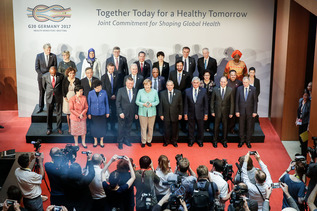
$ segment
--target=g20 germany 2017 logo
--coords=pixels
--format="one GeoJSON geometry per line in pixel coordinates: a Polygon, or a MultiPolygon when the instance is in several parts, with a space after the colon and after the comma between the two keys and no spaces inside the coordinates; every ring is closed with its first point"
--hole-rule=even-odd
{"type": "Polygon", "coordinates": [[[66,10],[63,6],[59,5],[45,6],[47,5],[38,5],[33,8],[28,7],[26,10],[32,14],[28,14],[28,17],[33,17],[36,21],[41,22],[51,21],[56,22],[60,22],[64,20],[66,18],[70,18],[71,16],[72,15],[68,13],[71,11],[71,8],[66,8],[66,10]]]}

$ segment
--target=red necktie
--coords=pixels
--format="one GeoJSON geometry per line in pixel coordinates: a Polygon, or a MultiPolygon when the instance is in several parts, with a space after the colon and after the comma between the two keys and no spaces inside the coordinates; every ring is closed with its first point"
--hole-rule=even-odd
{"type": "Polygon", "coordinates": [[[53,76],[52,83],[53,89],[55,86],[55,76],[53,76]]]}
{"type": "Polygon", "coordinates": [[[115,63],[116,66],[117,71],[119,66],[118,63],[118,58],[116,58],[116,65],[115,63]]]}
{"type": "Polygon", "coordinates": [[[141,62],[141,73],[143,73],[143,62],[141,62]]]}

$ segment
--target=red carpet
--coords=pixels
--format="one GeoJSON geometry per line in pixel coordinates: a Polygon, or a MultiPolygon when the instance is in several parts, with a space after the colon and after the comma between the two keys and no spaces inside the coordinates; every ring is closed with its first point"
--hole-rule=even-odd
{"type": "MultiPolygon", "coordinates": [[[[135,144],[131,147],[124,146],[124,150],[119,150],[116,144],[107,144],[103,149],[99,147],[93,149],[92,144],[88,144],[88,149],[96,153],[103,153],[108,160],[115,154],[122,155],[126,155],[133,158],[137,166],[139,158],[144,155],[151,156],[155,169],[157,166],[158,157],[162,154],[168,156],[171,161],[171,166],[174,171],[175,167],[175,155],[181,153],[190,160],[191,166],[194,170],[200,165],[206,165],[210,170],[209,160],[217,158],[226,159],[229,164],[233,164],[233,168],[236,173],[237,168],[233,163],[237,162],[238,157],[247,153],[248,149],[245,145],[241,148],[238,148],[236,143],[229,143],[226,150],[220,144],[217,149],[213,148],[211,143],[206,143],[202,149],[196,143],[191,149],[185,144],[179,144],[178,149],[172,146],[162,147],[162,144],[154,144],[150,149],[149,147],[141,148],[139,144],[135,144]]],[[[280,140],[268,118],[260,118],[261,127],[266,137],[264,143],[258,143],[252,144],[252,150],[258,151],[263,161],[268,167],[272,177],[273,182],[277,182],[279,177],[289,165],[290,159],[280,140]]],[[[25,138],[26,133],[31,123],[31,118],[18,118],[18,111],[0,111],[0,124],[6,128],[0,130],[0,151],[6,150],[14,148],[19,152],[30,152],[34,150],[33,145],[26,143],[25,138]]],[[[281,210],[282,204],[282,191],[279,189],[275,189],[271,197],[271,210],[281,210]]],[[[66,144],[42,144],[41,152],[44,152],[45,158],[44,162],[50,161],[49,150],[54,146],[64,148],[66,144]]],[[[85,165],[86,156],[80,153],[83,149],[81,147],[76,160],[83,166],[85,165]]],[[[42,188],[44,194],[48,195],[48,192],[43,182],[42,188]]],[[[115,165],[111,165],[110,171],[114,169],[115,165]]],[[[44,202],[45,208],[50,202],[44,202]]],[[[73,139],[68,141],[73,144],[73,139]]],[[[254,164],[258,167],[256,160],[254,164]]]]}

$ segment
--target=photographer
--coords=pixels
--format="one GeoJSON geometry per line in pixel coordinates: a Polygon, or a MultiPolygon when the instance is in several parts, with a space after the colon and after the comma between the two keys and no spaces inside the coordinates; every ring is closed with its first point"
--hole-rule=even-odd
{"type": "Polygon", "coordinates": [[[20,155],[18,159],[18,164],[21,166],[15,170],[15,176],[16,176],[19,187],[21,189],[23,197],[23,203],[26,209],[30,210],[31,211],[42,211],[43,209],[43,203],[41,197],[42,190],[41,189],[41,185],[44,174],[43,161],[43,153],[41,157],[36,157],[37,160],[38,158],[39,170],[39,174],[31,171],[32,167],[30,165],[33,160],[35,156],[32,152],[30,157],[29,154],[25,153],[20,155]]]}
{"type": "Polygon", "coordinates": [[[249,198],[258,202],[258,211],[262,211],[262,205],[266,198],[266,187],[270,187],[272,183],[271,176],[266,165],[263,163],[258,152],[255,152],[255,157],[259,164],[262,170],[258,169],[257,170],[255,174],[255,178],[256,184],[252,184],[247,174],[247,166],[250,155],[249,151],[245,156],[245,157],[242,169],[242,178],[244,183],[248,186],[249,198]]]}
{"type": "Polygon", "coordinates": [[[136,210],[139,211],[147,210],[151,210],[153,206],[157,203],[157,197],[156,199],[154,184],[155,184],[159,183],[160,179],[159,178],[155,173],[151,159],[147,156],[142,156],[139,160],[139,164],[141,169],[136,171],[135,174],[136,178],[134,184],[136,188],[136,210]]]}
{"type": "Polygon", "coordinates": [[[64,182],[68,167],[68,165],[64,162],[62,162],[62,156],[63,154],[59,147],[52,147],[50,151],[50,156],[52,160],[51,162],[46,162],[45,165],[45,170],[47,174],[49,181],[51,190],[50,194],[50,198],[51,204],[58,205],[63,205],[65,204],[64,187],[64,182]]]}
{"type": "Polygon", "coordinates": [[[12,185],[8,188],[7,193],[7,198],[3,204],[3,211],[22,211],[26,211],[28,210],[22,207],[21,206],[22,193],[21,190],[16,186],[12,185]]]}
{"type": "Polygon", "coordinates": [[[224,178],[222,172],[223,174],[224,168],[226,163],[225,160],[221,160],[217,158],[217,159],[211,161],[211,162],[213,166],[209,175],[211,179],[217,186],[220,193],[216,199],[215,202],[216,205],[219,210],[224,210],[225,204],[225,203],[230,197],[230,193],[228,193],[228,184],[224,178]]]}
{"type": "Polygon", "coordinates": [[[87,163],[86,165],[88,169],[88,173],[85,177],[83,174],[81,166],[77,163],[74,163],[70,165],[65,181],[64,189],[65,191],[65,204],[68,210],[85,211],[90,209],[90,207],[92,200],[89,190],[89,185],[94,177],[95,177],[95,173],[93,165],[91,161],[92,156],[90,151],[86,152],[87,156],[87,163]]]}
{"type": "Polygon", "coordinates": [[[127,198],[122,197],[129,189],[132,185],[135,180],[135,174],[133,168],[133,167],[129,158],[125,156],[120,156],[114,155],[108,163],[107,163],[102,171],[101,180],[102,178],[102,184],[105,192],[107,196],[107,200],[109,205],[110,210],[122,210],[126,207],[126,203],[130,202],[125,200],[127,198]],[[128,162],[129,167],[130,171],[130,178],[125,184],[121,185],[119,185],[120,180],[121,180],[119,172],[117,171],[112,172],[109,177],[109,183],[107,183],[105,175],[105,172],[108,171],[109,166],[115,161],[120,160],[118,159],[122,159],[128,162]]]}
{"type": "MultiPolygon", "coordinates": [[[[306,176],[310,178],[309,184],[308,185],[308,189],[306,195],[306,202],[310,194],[316,185],[317,183],[317,151],[316,153],[317,148],[316,144],[317,140],[317,137],[312,137],[312,138],[314,142],[314,148],[308,147],[308,153],[311,159],[310,163],[307,168],[307,171],[306,176]]],[[[315,199],[314,203],[317,205],[317,199],[315,199]]]]}
{"type": "MultiPolygon", "coordinates": [[[[107,205],[106,195],[102,185],[101,176],[102,169],[101,166],[102,165],[106,162],[104,158],[101,154],[94,154],[92,157],[92,162],[95,174],[94,178],[93,179],[89,185],[90,192],[93,200],[92,206],[92,210],[105,210],[105,209],[107,205]]],[[[109,179],[109,173],[107,170],[105,173],[105,177],[109,179]]]]}
{"type": "Polygon", "coordinates": [[[197,181],[196,175],[194,171],[191,169],[190,164],[187,158],[183,158],[182,155],[178,155],[176,156],[177,164],[177,168],[175,172],[176,173],[172,173],[168,174],[167,179],[167,181],[174,181],[178,183],[180,182],[183,187],[184,185],[184,187],[186,191],[184,199],[188,207],[189,208],[191,196],[193,191],[193,186],[197,181]],[[189,175],[188,173],[189,171],[189,175]]]}
{"type": "MultiPolygon", "coordinates": [[[[250,180],[252,184],[255,184],[255,173],[257,169],[258,168],[255,168],[253,164],[253,161],[250,156],[248,161],[247,168],[247,173],[250,180]]],[[[234,183],[237,184],[242,182],[241,173],[242,175],[242,168],[244,161],[244,157],[246,156],[242,156],[238,158],[239,165],[237,162],[236,164],[238,168],[237,174],[236,175],[234,179],[234,183]]]]}
{"type": "MultiPolygon", "coordinates": [[[[170,192],[168,193],[153,207],[152,211],[157,211],[166,210],[170,210],[168,209],[162,209],[163,205],[169,202],[169,201],[171,194],[170,192]]],[[[188,211],[186,203],[182,198],[179,198],[179,202],[182,207],[182,210],[184,211],[188,211]]]]}
{"type": "MultiPolygon", "coordinates": [[[[283,173],[279,179],[279,181],[284,183],[288,185],[288,190],[291,196],[296,202],[298,206],[301,211],[305,210],[304,202],[305,192],[305,184],[302,180],[303,176],[305,173],[305,163],[303,163],[303,161],[298,160],[296,161],[292,161],[289,166],[287,170],[283,173]],[[292,169],[293,166],[296,174],[290,175],[289,173],[292,169]]],[[[287,202],[287,197],[285,193],[283,195],[283,204],[282,208],[285,208],[290,206],[287,202]]]]}
{"type": "Polygon", "coordinates": [[[192,201],[191,206],[191,210],[196,211],[194,210],[205,211],[213,211],[214,209],[214,201],[218,194],[219,194],[217,185],[213,182],[206,166],[202,165],[199,165],[197,169],[197,174],[198,176],[197,183],[194,184],[193,189],[192,201]]]}
{"type": "Polygon", "coordinates": [[[236,185],[235,184],[233,192],[231,194],[230,204],[228,208],[228,211],[245,211],[243,210],[250,211],[257,211],[258,209],[258,205],[256,201],[248,199],[247,197],[248,195],[248,189],[247,185],[243,183],[240,183],[236,185]]]}

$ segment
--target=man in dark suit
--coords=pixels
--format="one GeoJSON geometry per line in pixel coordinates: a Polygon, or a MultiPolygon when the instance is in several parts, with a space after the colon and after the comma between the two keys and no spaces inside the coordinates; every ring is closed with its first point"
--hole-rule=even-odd
{"type": "Polygon", "coordinates": [[[165,84],[166,84],[165,80],[163,76],[159,76],[159,72],[158,68],[153,68],[152,71],[152,76],[147,79],[150,79],[152,82],[152,88],[158,91],[159,92],[163,90],[164,88],[165,90],[165,84]]]}
{"type": "Polygon", "coordinates": [[[172,80],[174,84],[174,88],[181,91],[183,94],[185,90],[185,89],[190,87],[191,83],[191,77],[189,73],[185,71],[183,71],[183,61],[180,61],[176,62],[176,70],[170,72],[169,76],[169,80],[172,80]]]}
{"type": "Polygon", "coordinates": [[[81,80],[81,85],[83,86],[84,92],[84,97],[85,95],[87,99],[88,98],[88,94],[92,89],[93,91],[93,87],[92,85],[94,80],[99,79],[95,77],[93,77],[93,69],[91,67],[87,67],[85,70],[86,77],[82,79],[81,80]]]}
{"type": "Polygon", "coordinates": [[[252,86],[250,86],[249,78],[244,76],[243,81],[243,86],[241,86],[237,88],[236,97],[236,116],[239,117],[239,130],[240,142],[238,146],[239,148],[242,147],[244,142],[246,142],[247,147],[251,149],[251,145],[250,142],[253,131],[254,123],[254,118],[256,117],[257,113],[257,105],[256,88],[252,86]]]}
{"type": "Polygon", "coordinates": [[[206,71],[210,72],[210,80],[214,81],[214,76],[217,72],[217,63],[216,59],[213,58],[209,56],[209,50],[208,48],[204,48],[202,49],[203,57],[199,58],[197,62],[197,66],[199,74],[199,78],[202,80],[203,80],[203,76],[206,71]]]}
{"type": "Polygon", "coordinates": [[[167,90],[163,90],[160,94],[160,102],[158,112],[158,114],[161,120],[164,121],[164,142],[163,146],[168,146],[166,145],[171,144],[175,147],[178,147],[177,143],[179,131],[178,121],[182,119],[183,111],[183,106],[182,93],[178,90],[174,89],[174,85],[173,81],[169,80],[166,84],[167,90]]]}
{"type": "Polygon", "coordinates": [[[199,147],[203,147],[204,133],[204,123],[208,118],[208,101],[207,92],[205,88],[202,88],[198,85],[200,85],[200,80],[197,76],[192,79],[192,87],[185,90],[184,103],[184,118],[187,122],[188,119],[189,142],[188,145],[189,147],[193,146],[195,138],[194,139],[195,125],[197,125],[197,142],[199,146],[199,147]]]}
{"type": "Polygon", "coordinates": [[[234,112],[234,98],[232,90],[230,87],[227,87],[227,82],[228,84],[227,78],[223,76],[220,80],[220,87],[215,87],[213,90],[211,98],[211,104],[210,106],[211,114],[214,118],[215,116],[214,132],[213,145],[216,149],[219,136],[219,128],[220,122],[222,122],[223,134],[223,138],[222,143],[225,149],[226,148],[227,148],[228,121],[228,117],[232,119],[234,112]]]}
{"type": "Polygon", "coordinates": [[[146,55],[144,51],[140,51],[138,54],[138,59],[140,60],[133,62],[136,64],[137,64],[138,69],[138,73],[144,77],[144,78],[148,78],[150,75],[150,65],[149,63],[145,61],[145,57],[146,55]]]}
{"type": "Polygon", "coordinates": [[[182,51],[183,55],[180,57],[176,58],[176,62],[175,66],[176,66],[178,61],[183,61],[183,68],[184,72],[188,72],[192,78],[196,68],[196,64],[195,59],[189,56],[190,50],[190,48],[188,47],[183,47],[182,51]]]}
{"type": "Polygon", "coordinates": [[[118,73],[119,81],[118,79],[119,88],[123,86],[123,81],[125,76],[129,74],[127,62],[127,59],[123,56],[120,55],[120,48],[116,46],[116,47],[113,48],[113,55],[106,60],[106,68],[109,63],[113,63],[115,66],[115,70],[113,71],[118,73]]]}
{"type": "Polygon", "coordinates": [[[52,119],[53,115],[54,103],[56,104],[57,122],[57,129],[59,134],[62,134],[62,104],[63,100],[62,87],[63,76],[60,72],[56,72],[56,68],[57,67],[53,66],[49,69],[49,73],[44,74],[42,77],[42,84],[43,88],[46,93],[46,102],[48,111],[47,116],[47,135],[50,135],[52,132],[52,119]]]}
{"type": "Polygon", "coordinates": [[[55,54],[51,53],[51,45],[48,43],[43,45],[43,51],[45,52],[37,54],[36,60],[35,63],[35,69],[38,75],[38,79],[39,97],[39,110],[36,112],[38,113],[42,112],[44,107],[44,100],[45,90],[43,89],[42,82],[42,77],[45,73],[49,72],[50,67],[54,66],[57,67],[57,59],[55,54]]]}
{"type": "MultiPolygon", "coordinates": [[[[236,72],[235,70],[230,70],[229,75],[228,85],[227,86],[231,88],[234,96],[234,99],[236,99],[236,89],[240,86],[242,86],[242,82],[241,81],[237,79],[236,72]]],[[[228,131],[233,134],[236,133],[235,125],[237,120],[236,116],[234,115],[232,118],[228,119],[228,131]]],[[[234,104],[234,111],[235,109],[235,102],[234,104]]]]}
{"type": "Polygon", "coordinates": [[[128,77],[132,77],[134,82],[133,88],[134,87],[137,91],[142,88],[143,88],[143,84],[144,78],[141,74],[138,73],[138,68],[137,64],[133,63],[135,64],[132,64],[130,68],[131,74],[125,77],[124,80],[124,82],[125,84],[128,77]]]}
{"type": "Polygon", "coordinates": [[[116,101],[116,105],[118,117],[118,148],[121,149],[123,148],[123,143],[127,145],[127,146],[131,146],[130,140],[130,133],[132,125],[134,119],[138,119],[137,111],[137,107],[135,102],[137,94],[137,90],[133,87],[134,82],[132,77],[128,77],[125,82],[126,86],[119,89],[117,94],[116,101]]]}
{"type": "Polygon", "coordinates": [[[101,77],[102,87],[103,90],[106,90],[108,98],[109,105],[110,111],[110,116],[109,121],[111,128],[112,131],[115,130],[115,124],[117,120],[116,115],[116,95],[120,85],[119,86],[119,81],[118,72],[115,72],[115,65],[112,63],[108,63],[107,66],[107,70],[105,74],[101,77]]]}

